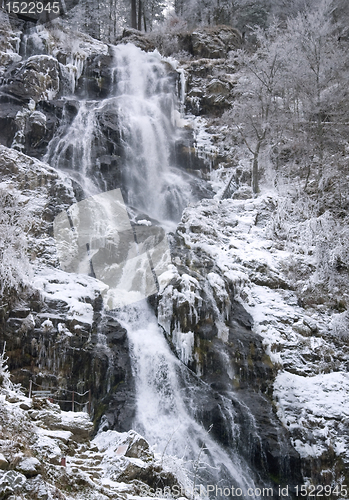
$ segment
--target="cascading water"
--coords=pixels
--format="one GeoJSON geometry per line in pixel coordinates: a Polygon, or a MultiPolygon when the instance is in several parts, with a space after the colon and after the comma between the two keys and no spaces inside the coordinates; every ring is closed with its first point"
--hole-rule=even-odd
{"type": "MultiPolygon", "coordinates": [[[[132,44],[115,46],[111,96],[103,100],[82,101],[75,116],[70,124],[64,123],[50,143],[46,159],[53,166],[64,171],[80,183],[86,197],[108,190],[99,168],[102,154],[110,153],[101,125],[100,117],[107,114],[117,118],[117,124],[122,162],[120,180],[126,204],[166,225],[179,221],[183,210],[190,198],[190,187],[178,170],[170,166],[171,149],[176,132],[175,121],[176,114],[175,83],[169,76],[168,69],[157,52],[146,54],[132,44]]],[[[186,375],[187,368],[173,354],[153,313],[145,301],[122,308],[113,313],[126,329],[128,333],[134,375],[136,383],[136,416],[132,426],[164,453],[182,458],[191,466],[194,482],[219,485],[222,481],[227,485],[241,488],[244,492],[255,485],[249,467],[237,453],[223,449],[203,426],[196,421],[194,408],[198,398],[193,387],[188,391],[195,396],[189,402],[186,375]]],[[[104,209],[107,220],[109,211],[107,205],[104,209]]],[[[99,219],[103,218],[99,209],[99,219]]],[[[93,249],[93,241],[88,246],[93,249]]]]}
{"type": "Polygon", "coordinates": [[[97,120],[98,112],[102,112],[106,105],[106,102],[90,101],[81,101],[78,112],[71,125],[67,127],[65,118],[61,127],[56,135],[49,144],[48,152],[44,159],[57,169],[65,172],[80,184],[86,196],[97,194],[100,190],[95,172],[96,151],[94,146],[97,141],[103,138],[97,120]]]}
{"type": "Polygon", "coordinates": [[[168,71],[157,52],[146,56],[141,50],[130,44],[126,46],[118,46],[114,49],[115,61],[114,77],[118,111],[120,118],[122,139],[125,146],[125,162],[123,168],[123,175],[128,204],[142,210],[155,219],[179,221],[184,208],[190,198],[190,190],[188,185],[180,174],[169,165],[170,148],[175,132],[175,117],[176,113],[175,98],[168,71]]]}

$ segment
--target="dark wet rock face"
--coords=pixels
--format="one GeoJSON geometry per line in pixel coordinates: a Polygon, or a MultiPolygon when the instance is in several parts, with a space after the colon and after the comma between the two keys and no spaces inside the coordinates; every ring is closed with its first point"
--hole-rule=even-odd
{"type": "MultiPolygon", "coordinates": [[[[9,367],[16,380],[22,383],[24,388],[29,388],[29,379],[43,388],[61,388],[58,392],[53,391],[55,398],[69,401],[72,397],[71,390],[82,393],[91,390],[91,415],[96,425],[108,428],[117,428],[121,431],[129,430],[134,414],[134,402],[132,396],[134,389],[129,357],[126,332],[113,318],[105,317],[97,329],[104,333],[96,334],[96,322],[91,325],[77,320],[66,321],[67,307],[64,302],[50,301],[41,302],[29,301],[26,308],[14,310],[4,319],[2,339],[6,340],[9,359],[9,367]],[[24,318],[28,311],[32,311],[24,318]],[[73,336],[70,331],[76,332],[73,336]]],[[[75,395],[75,408],[81,410],[84,406],[88,408],[88,394],[82,397],[75,395]]],[[[100,308],[100,300],[98,299],[92,304],[97,315],[100,308]]],[[[71,410],[72,403],[61,403],[62,409],[71,410]]],[[[33,389],[37,388],[34,384],[33,389]]]]}
{"type": "Polygon", "coordinates": [[[189,75],[187,82],[187,91],[185,103],[187,111],[197,116],[220,116],[225,110],[229,109],[234,100],[234,87],[235,83],[234,76],[236,69],[234,58],[220,59],[199,58],[185,62],[184,66],[189,75]]]}
{"type": "Polygon", "coordinates": [[[41,55],[35,55],[19,65],[5,73],[4,78],[5,85],[1,89],[3,93],[8,93],[24,101],[34,100],[36,102],[44,100],[52,100],[59,92],[59,65],[57,60],[51,56],[41,55]]]}
{"type": "Polygon", "coordinates": [[[85,64],[85,69],[79,80],[76,93],[83,98],[106,98],[110,93],[113,84],[112,77],[113,77],[111,69],[113,64],[113,56],[109,54],[104,54],[102,55],[93,56],[88,58],[85,64]]]}

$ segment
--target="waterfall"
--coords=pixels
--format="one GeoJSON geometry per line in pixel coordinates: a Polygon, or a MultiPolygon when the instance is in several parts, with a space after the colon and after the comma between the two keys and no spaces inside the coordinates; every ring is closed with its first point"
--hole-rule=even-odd
{"type": "MultiPolygon", "coordinates": [[[[75,114],[66,107],[65,118],[49,146],[46,159],[51,165],[63,171],[80,183],[87,198],[56,218],[54,231],[62,237],[62,257],[68,271],[87,272],[92,267],[95,276],[109,285],[109,292],[114,284],[116,301],[109,307],[116,318],[127,330],[130,347],[132,368],[136,384],[136,416],[132,426],[164,455],[176,457],[186,462],[194,483],[240,488],[244,493],[254,485],[253,475],[245,461],[233,450],[223,449],[195,417],[195,410],[205,390],[201,381],[200,390],[190,385],[187,368],[172,352],[157,321],[155,314],[143,299],[133,306],[130,301],[120,302],[119,297],[142,292],[147,297],[149,286],[146,280],[155,275],[167,274],[171,264],[170,258],[166,259],[166,246],[161,246],[160,235],[136,234],[140,226],[130,227],[125,208],[125,220],[117,220],[112,204],[123,204],[112,188],[120,187],[127,206],[158,221],[165,227],[179,221],[183,210],[190,199],[191,191],[189,184],[178,170],[172,166],[170,160],[176,134],[177,106],[175,72],[156,52],[146,54],[131,44],[113,47],[114,60],[109,97],[104,99],[75,101],[75,114]],[[105,155],[120,158],[120,185],[109,186],[100,167],[105,155]],[[133,239],[132,230],[136,236],[136,248],[144,246],[144,254],[150,257],[151,272],[139,273],[139,262],[133,239]],[[130,236],[129,241],[122,241],[120,227],[130,236]],[[108,135],[102,126],[108,120],[108,135]],[[135,259],[123,259],[131,252],[135,259]],[[92,196],[93,202],[87,200],[92,196]]],[[[234,422],[232,417],[227,424],[229,433],[234,434],[234,422]]],[[[217,498],[235,495],[213,494],[217,498]]],[[[146,224],[144,231],[150,230],[146,224]]]]}
{"type": "Polygon", "coordinates": [[[49,145],[48,151],[44,159],[46,161],[57,169],[64,172],[80,184],[86,197],[94,195],[100,191],[95,170],[97,158],[97,152],[94,144],[102,140],[102,133],[97,120],[98,112],[102,112],[108,106],[108,102],[88,101],[83,100],[80,104],[77,114],[70,126],[67,126],[67,110],[65,109],[61,127],[58,130],[55,136],[51,141],[49,145]]]}
{"type": "Polygon", "coordinates": [[[142,210],[155,219],[179,221],[184,208],[190,198],[190,191],[188,185],[178,171],[170,166],[170,149],[176,132],[175,127],[175,115],[177,105],[174,93],[174,83],[168,74],[168,70],[157,51],[146,56],[141,50],[132,44],[116,46],[114,50],[115,63],[114,76],[118,113],[120,117],[122,140],[125,145],[125,162],[123,166],[123,176],[128,204],[142,210]]]}

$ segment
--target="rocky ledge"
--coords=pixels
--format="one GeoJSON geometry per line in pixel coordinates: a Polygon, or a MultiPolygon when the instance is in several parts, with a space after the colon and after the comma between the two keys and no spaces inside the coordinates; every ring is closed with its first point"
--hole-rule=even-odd
{"type": "Polygon", "coordinates": [[[152,491],[176,486],[183,489],[189,485],[178,479],[168,468],[164,459],[153,453],[148,444],[140,435],[133,431],[122,433],[114,431],[101,432],[93,441],[91,435],[93,425],[86,412],[62,412],[58,405],[51,403],[45,399],[30,399],[24,396],[18,387],[14,387],[9,380],[8,373],[1,368],[0,403],[0,498],[11,500],[18,498],[44,500],[56,498],[68,500],[101,500],[135,498],[139,496],[146,497],[152,491]]]}

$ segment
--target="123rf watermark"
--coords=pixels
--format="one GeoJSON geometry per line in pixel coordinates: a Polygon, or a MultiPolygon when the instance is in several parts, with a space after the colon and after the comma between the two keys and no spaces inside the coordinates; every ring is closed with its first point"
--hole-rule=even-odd
{"type": "Polygon", "coordinates": [[[0,0],[0,8],[9,15],[10,21],[18,18],[26,21],[46,23],[52,21],[58,17],[64,15],[78,4],[80,0],[37,0],[33,1],[29,0],[25,1],[17,0],[0,0]]]}
{"type": "Polygon", "coordinates": [[[162,488],[151,488],[144,486],[140,492],[140,496],[147,496],[159,498],[178,498],[182,497],[193,498],[197,497],[206,498],[236,498],[241,497],[261,499],[275,497],[287,499],[294,496],[311,498],[336,496],[339,498],[347,498],[348,493],[346,485],[339,485],[335,486],[327,485],[303,485],[287,486],[279,485],[274,487],[252,488],[244,489],[239,487],[212,485],[199,485],[190,490],[179,485],[175,485],[162,488]]]}
{"type": "Polygon", "coordinates": [[[140,496],[147,496],[159,498],[179,498],[181,497],[194,498],[198,496],[202,498],[223,497],[231,498],[232,497],[248,497],[253,498],[272,497],[274,496],[274,492],[273,488],[249,488],[245,490],[241,488],[232,486],[205,485],[199,485],[189,490],[179,485],[174,485],[170,487],[160,488],[149,488],[145,487],[141,491],[140,496]]]}

